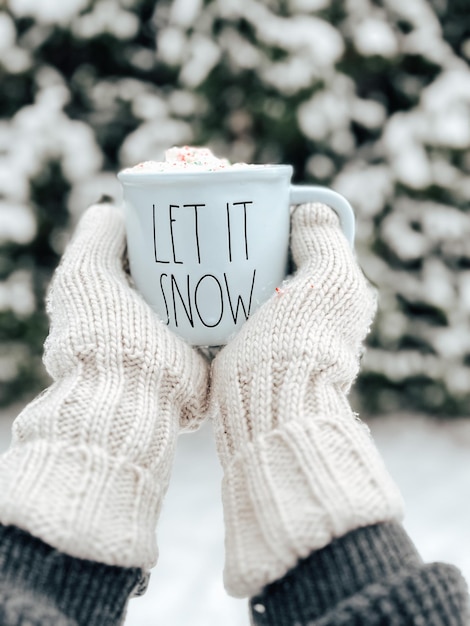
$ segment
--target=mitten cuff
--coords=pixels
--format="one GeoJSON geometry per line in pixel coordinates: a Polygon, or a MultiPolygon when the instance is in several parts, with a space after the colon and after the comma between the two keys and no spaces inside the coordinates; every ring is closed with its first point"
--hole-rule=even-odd
{"type": "MultiPolygon", "coordinates": [[[[157,555],[155,525],[168,476],[162,475],[156,479],[150,472],[130,463],[123,457],[110,457],[101,447],[86,445],[73,445],[37,440],[10,449],[0,460],[0,522],[5,525],[14,525],[34,535],[53,547],[72,556],[117,566],[149,568],[155,564],[157,555]]],[[[169,467],[163,470],[168,474],[169,467]]]]}
{"type": "Polygon", "coordinates": [[[256,595],[265,585],[280,578],[302,558],[354,529],[380,522],[401,520],[403,511],[401,495],[386,470],[381,458],[364,426],[355,420],[352,415],[289,421],[253,442],[236,455],[226,469],[223,484],[223,494],[226,531],[226,547],[225,584],[229,594],[239,597],[256,595]]]}

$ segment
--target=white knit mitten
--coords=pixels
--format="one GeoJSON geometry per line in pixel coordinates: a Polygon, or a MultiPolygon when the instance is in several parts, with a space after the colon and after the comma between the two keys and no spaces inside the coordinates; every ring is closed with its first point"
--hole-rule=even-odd
{"type": "Polygon", "coordinates": [[[402,501],[364,425],[356,419],[348,403],[347,394],[357,374],[362,344],[375,314],[375,299],[340,228],[336,214],[325,205],[299,205],[293,216],[291,248],[297,272],[277,293],[250,318],[233,340],[214,358],[212,374],[212,412],[218,452],[224,471],[222,491],[226,532],[225,586],[233,596],[254,596],[265,585],[281,577],[302,558],[355,528],[402,517],[402,501]]]}
{"type": "Polygon", "coordinates": [[[156,562],[155,527],[163,497],[167,488],[178,430],[195,428],[205,409],[208,381],[206,362],[199,354],[173,335],[129,284],[122,265],[125,248],[125,233],[121,212],[111,205],[97,205],[86,211],[54,277],[47,304],[52,327],[45,346],[45,365],[55,383],[23,410],[14,423],[12,446],[0,459],[0,523],[14,524],[58,549],[73,556],[119,566],[148,568],[156,562]]]}

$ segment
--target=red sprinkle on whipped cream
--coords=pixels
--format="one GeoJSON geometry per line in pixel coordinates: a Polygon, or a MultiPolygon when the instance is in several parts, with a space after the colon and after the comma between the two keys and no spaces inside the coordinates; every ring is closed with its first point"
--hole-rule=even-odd
{"type": "Polygon", "coordinates": [[[220,159],[215,156],[209,148],[201,147],[184,146],[182,147],[172,147],[165,152],[165,161],[145,161],[123,171],[126,172],[174,172],[197,171],[216,171],[230,169],[239,169],[257,167],[265,167],[261,165],[254,165],[243,163],[239,163],[231,164],[226,158],[220,159]]]}

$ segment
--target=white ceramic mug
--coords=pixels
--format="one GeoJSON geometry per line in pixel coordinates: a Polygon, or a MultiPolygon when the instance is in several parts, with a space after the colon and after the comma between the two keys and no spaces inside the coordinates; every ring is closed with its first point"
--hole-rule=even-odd
{"type": "Polygon", "coordinates": [[[270,165],[207,171],[169,172],[123,171],[117,175],[123,187],[130,270],[137,288],[160,317],[172,330],[193,345],[206,346],[223,345],[258,307],[272,295],[286,276],[289,249],[290,205],[306,202],[322,202],[333,208],[339,216],[344,233],[352,246],[354,239],[354,216],[351,206],[344,197],[325,187],[291,185],[292,167],[288,165],[270,165]]]}

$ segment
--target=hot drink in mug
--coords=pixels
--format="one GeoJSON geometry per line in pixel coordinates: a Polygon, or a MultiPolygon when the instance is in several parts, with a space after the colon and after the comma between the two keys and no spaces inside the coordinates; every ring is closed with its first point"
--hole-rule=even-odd
{"type": "Polygon", "coordinates": [[[207,148],[186,148],[169,149],[166,162],[148,162],[122,171],[117,175],[123,186],[129,261],[135,285],[149,304],[172,330],[193,345],[206,346],[223,345],[259,306],[270,297],[286,277],[289,242],[290,206],[306,202],[321,202],[330,206],[338,213],[344,233],[352,245],[354,237],[354,215],[351,207],[344,197],[325,187],[291,185],[292,169],[291,165],[268,165],[230,164],[225,160],[217,159],[207,148]]]}

